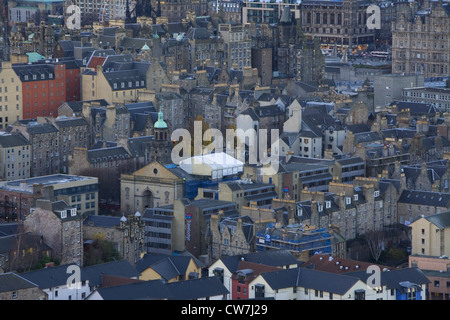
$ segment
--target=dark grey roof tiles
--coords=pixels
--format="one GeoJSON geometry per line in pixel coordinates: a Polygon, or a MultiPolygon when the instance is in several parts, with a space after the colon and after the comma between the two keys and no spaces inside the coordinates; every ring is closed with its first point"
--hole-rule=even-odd
{"type": "Polygon", "coordinates": [[[30,143],[23,135],[19,134],[0,134],[0,146],[4,148],[7,148],[21,146],[29,145],[30,143]]]}
{"type": "Polygon", "coordinates": [[[15,273],[2,273],[4,274],[0,274],[0,292],[10,292],[37,287],[37,285],[26,279],[15,273]]]}
{"type": "Polygon", "coordinates": [[[443,207],[447,208],[450,203],[450,193],[445,193],[433,192],[414,190],[404,190],[400,196],[398,202],[401,203],[405,203],[430,206],[443,207]]]}

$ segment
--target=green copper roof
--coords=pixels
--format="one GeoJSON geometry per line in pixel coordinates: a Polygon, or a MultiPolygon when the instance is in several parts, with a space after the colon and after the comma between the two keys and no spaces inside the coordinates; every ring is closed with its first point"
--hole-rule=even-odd
{"type": "Polygon", "coordinates": [[[166,122],[165,122],[163,118],[163,114],[161,110],[160,110],[158,114],[158,119],[156,123],[154,124],[154,128],[160,129],[164,129],[168,127],[166,122]]]}

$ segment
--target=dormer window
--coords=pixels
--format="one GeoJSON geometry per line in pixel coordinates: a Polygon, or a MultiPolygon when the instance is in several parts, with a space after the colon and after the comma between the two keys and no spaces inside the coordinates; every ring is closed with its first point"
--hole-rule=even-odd
{"type": "Polygon", "coordinates": [[[29,79],[28,75],[25,75],[24,78],[25,80],[29,80],[29,79]]]}
{"type": "Polygon", "coordinates": [[[325,204],[327,209],[331,208],[331,201],[325,201],[325,204]]]}
{"type": "Polygon", "coordinates": [[[60,212],[61,216],[61,219],[65,219],[67,216],[67,215],[66,211],[62,211],[60,212]]]}
{"type": "Polygon", "coordinates": [[[117,89],[117,83],[114,83],[113,85],[114,89],[117,89]]]}
{"type": "Polygon", "coordinates": [[[380,194],[379,190],[375,190],[377,191],[374,191],[374,197],[379,197],[380,195],[380,194]]]}
{"type": "Polygon", "coordinates": [[[74,208],[70,210],[71,212],[71,216],[73,216],[71,217],[76,216],[76,209],[74,208]]]}
{"type": "Polygon", "coordinates": [[[323,205],[320,203],[318,203],[318,212],[322,212],[323,210],[323,205]]]}
{"type": "Polygon", "coordinates": [[[346,204],[349,205],[351,204],[351,197],[346,197],[346,204]]]}
{"type": "Polygon", "coordinates": [[[358,194],[354,194],[354,201],[358,201],[358,194]]]}
{"type": "Polygon", "coordinates": [[[38,79],[37,78],[36,74],[33,74],[33,78],[32,76],[33,80],[34,80],[38,79]]]}

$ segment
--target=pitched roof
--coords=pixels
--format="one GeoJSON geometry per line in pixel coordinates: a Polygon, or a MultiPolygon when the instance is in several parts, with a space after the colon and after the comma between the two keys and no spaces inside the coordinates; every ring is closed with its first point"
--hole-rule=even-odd
{"type": "Polygon", "coordinates": [[[3,273],[5,274],[0,274],[0,292],[8,292],[37,287],[37,285],[26,279],[15,273],[3,273]]]}
{"type": "MultiPolygon", "coordinates": [[[[395,289],[401,292],[401,293],[405,293],[408,285],[418,285],[427,284],[431,282],[419,268],[404,268],[402,269],[398,269],[387,271],[381,272],[381,278],[380,276],[381,285],[387,287],[387,289],[395,289]]],[[[363,271],[349,273],[348,275],[359,278],[366,283],[371,274],[363,271]]]]}
{"type": "MultiPolygon", "coordinates": [[[[102,274],[106,274],[118,276],[131,277],[139,277],[140,273],[131,264],[128,260],[120,260],[81,268],[81,281],[89,280],[90,285],[97,285],[101,284],[101,278],[102,274]]],[[[68,267],[74,264],[64,265],[22,273],[21,276],[30,281],[37,284],[41,289],[45,289],[53,287],[66,285],[68,277],[68,272],[67,274],[68,267]]]]}
{"type": "Polygon", "coordinates": [[[240,255],[221,257],[220,261],[221,260],[230,271],[230,272],[234,272],[238,269],[240,261],[247,261],[262,264],[269,266],[283,267],[287,265],[298,265],[302,263],[294,257],[288,250],[266,250],[264,251],[240,255]]]}
{"type": "Polygon", "coordinates": [[[129,284],[110,287],[105,288],[101,288],[97,290],[98,294],[105,300],[154,300],[167,299],[171,297],[172,293],[162,281],[158,280],[152,280],[150,281],[145,281],[129,284]]]}
{"type": "Polygon", "coordinates": [[[191,300],[224,295],[228,294],[229,292],[225,287],[218,277],[212,276],[214,277],[203,277],[196,279],[181,281],[177,281],[165,284],[170,291],[173,295],[171,299],[176,300],[191,300]]]}
{"type": "Polygon", "coordinates": [[[94,215],[88,215],[86,219],[84,220],[83,225],[88,226],[107,228],[113,228],[120,225],[120,221],[121,217],[114,216],[94,215]]]}
{"type": "Polygon", "coordinates": [[[424,191],[414,190],[404,190],[400,196],[398,202],[401,203],[405,203],[430,206],[443,207],[447,208],[449,206],[450,198],[450,193],[444,193],[424,191]]]}
{"type": "Polygon", "coordinates": [[[300,267],[299,268],[295,268],[265,273],[261,275],[273,290],[292,287],[300,287],[343,295],[354,286],[359,280],[357,277],[331,273],[300,267]]]}
{"type": "MultiPolygon", "coordinates": [[[[321,271],[340,274],[358,271],[365,270],[370,266],[374,264],[371,263],[360,261],[335,257],[325,254],[315,254],[307,261],[301,266],[303,267],[321,271]]],[[[394,269],[390,267],[380,266],[380,268],[385,268],[394,269]]]]}
{"type": "Polygon", "coordinates": [[[160,255],[146,254],[137,262],[136,267],[139,272],[142,272],[147,269],[150,268],[159,274],[163,278],[161,279],[170,280],[178,276],[186,274],[188,266],[193,258],[191,256],[177,255],[160,255]]]}
{"type": "Polygon", "coordinates": [[[445,212],[433,215],[425,217],[425,219],[432,223],[441,229],[447,228],[450,227],[450,211],[445,212]]]}
{"type": "Polygon", "coordinates": [[[23,136],[24,135],[12,133],[14,134],[0,134],[0,146],[4,148],[14,147],[19,146],[29,145],[31,143],[23,136]]]}

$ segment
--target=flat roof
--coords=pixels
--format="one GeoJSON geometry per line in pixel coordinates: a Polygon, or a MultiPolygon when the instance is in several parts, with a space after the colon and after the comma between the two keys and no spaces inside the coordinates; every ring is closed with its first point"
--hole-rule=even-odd
{"type": "Polygon", "coordinates": [[[62,174],[53,174],[55,175],[50,175],[31,178],[25,179],[8,181],[1,186],[11,188],[17,187],[30,188],[35,184],[50,185],[57,185],[75,182],[78,181],[82,181],[97,180],[97,178],[93,177],[82,176],[62,174]]]}

